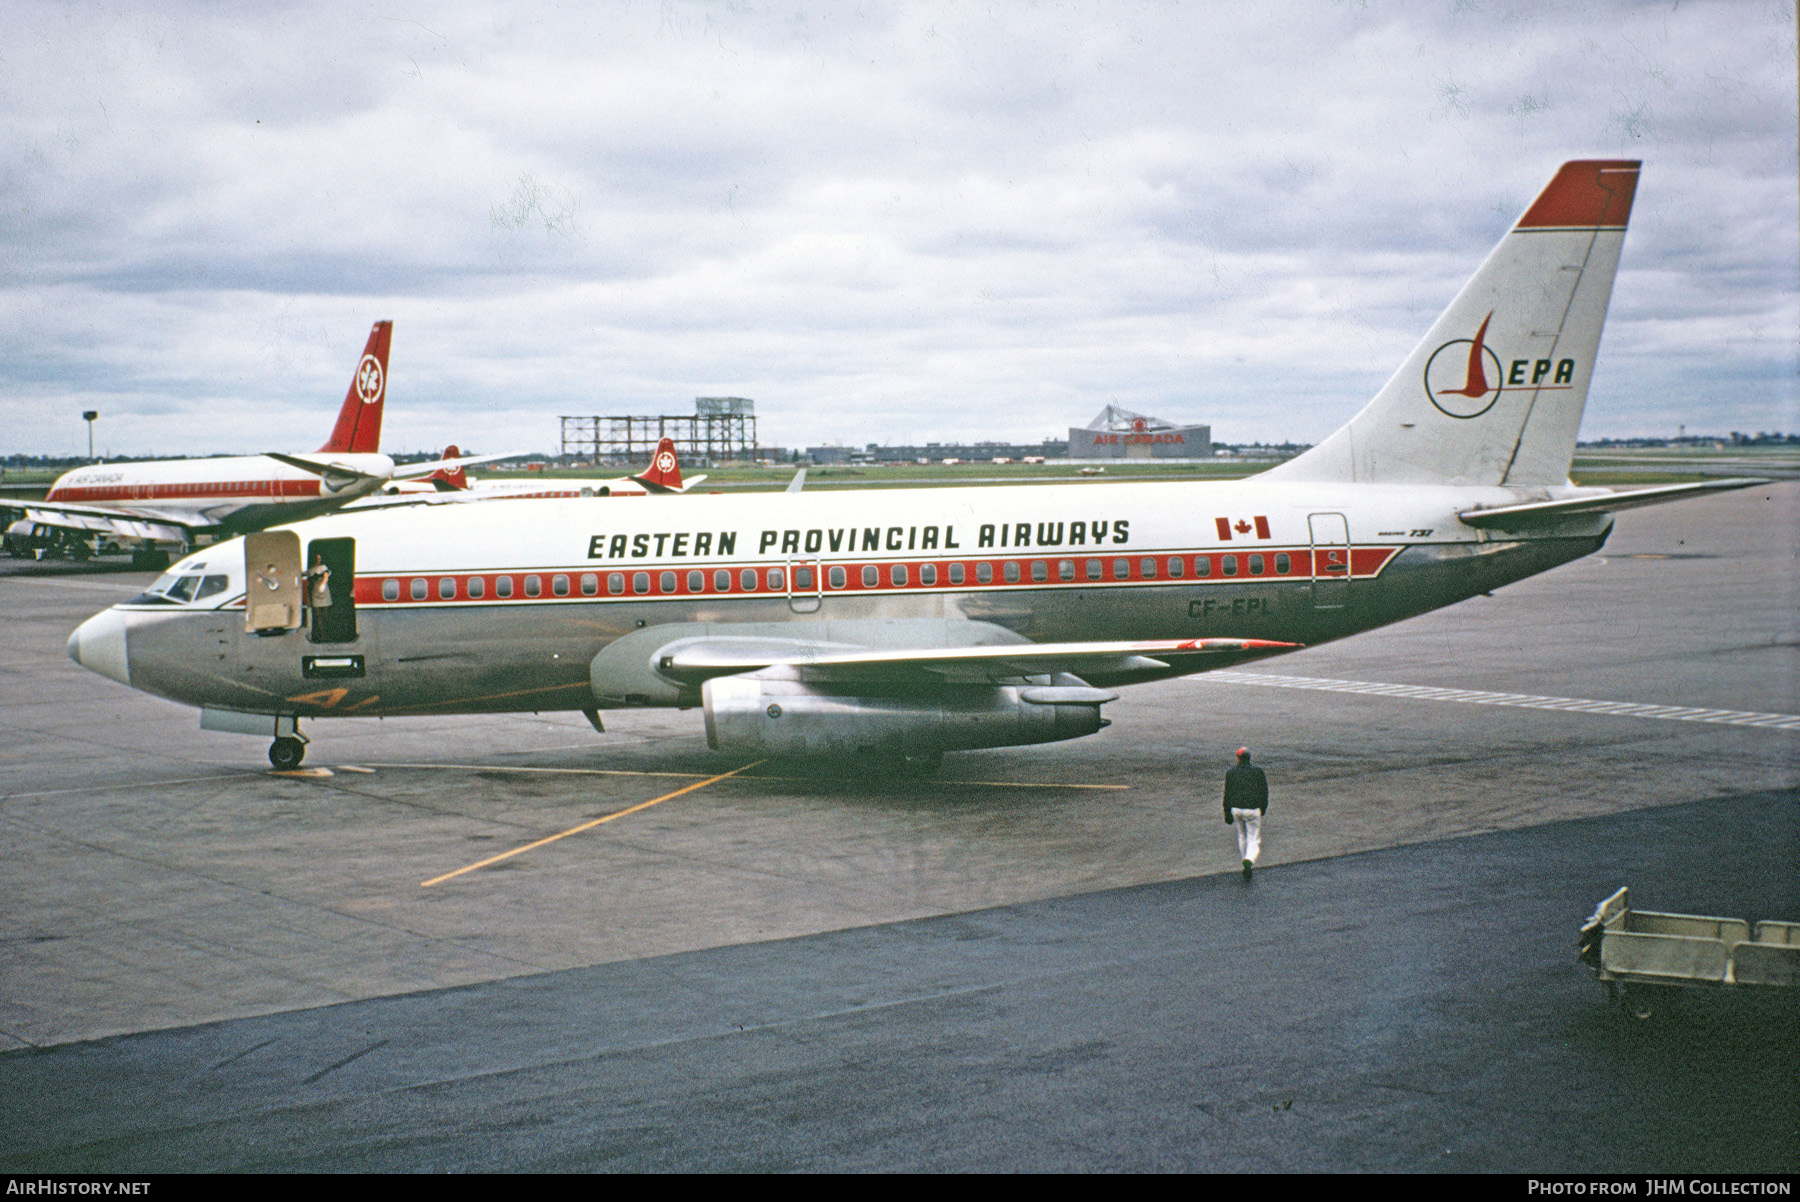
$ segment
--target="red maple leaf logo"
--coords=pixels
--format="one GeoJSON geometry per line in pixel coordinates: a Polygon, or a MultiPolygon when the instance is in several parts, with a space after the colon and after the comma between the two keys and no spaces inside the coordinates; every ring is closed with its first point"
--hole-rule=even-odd
{"type": "Polygon", "coordinates": [[[1234,529],[1240,534],[1248,533],[1252,528],[1248,522],[1241,519],[1235,523],[1234,529]]]}

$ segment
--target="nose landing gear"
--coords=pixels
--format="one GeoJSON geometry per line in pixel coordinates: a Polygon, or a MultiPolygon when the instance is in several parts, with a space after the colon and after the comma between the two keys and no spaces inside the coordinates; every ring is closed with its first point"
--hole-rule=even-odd
{"type": "Polygon", "coordinates": [[[268,753],[271,764],[278,771],[291,771],[297,769],[303,760],[305,752],[305,742],[299,737],[277,737],[271,745],[268,753]]]}

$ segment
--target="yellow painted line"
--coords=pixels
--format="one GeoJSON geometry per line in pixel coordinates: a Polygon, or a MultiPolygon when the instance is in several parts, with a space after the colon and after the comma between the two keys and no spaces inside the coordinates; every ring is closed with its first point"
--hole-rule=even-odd
{"type": "MultiPolygon", "coordinates": [[[[518,766],[415,763],[372,763],[369,768],[449,770],[640,777],[653,777],[698,779],[702,773],[636,770],[608,770],[518,766]]],[[[942,780],[920,777],[915,783],[939,786],[967,786],[1005,788],[1125,791],[1132,786],[1117,784],[967,780],[942,780]]],[[[741,779],[783,783],[843,783],[843,778],[827,776],[783,776],[758,774],[745,776],[741,779]]],[[[356,770],[341,765],[340,770],[356,770]]]]}
{"type": "Polygon", "coordinates": [[[219,783],[260,778],[268,774],[251,770],[227,771],[218,774],[200,777],[142,781],[103,785],[97,785],[51,790],[0,794],[0,800],[9,800],[76,794],[83,794],[124,790],[145,789],[196,783],[219,783]]]}
{"type": "Polygon", "coordinates": [[[147,586],[132,586],[98,582],[68,580],[12,575],[0,576],[0,583],[24,583],[64,588],[142,593],[147,586]]]}
{"type": "Polygon", "coordinates": [[[421,887],[429,887],[606,823],[683,795],[739,774],[764,762],[759,760],[730,771],[686,786],[658,797],[584,823],[564,831],[428,880],[421,883],[421,887]]]}
{"type": "Polygon", "coordinates": [[[1121,791],[1129,789],[1128,785],[1039,782],[978,781],[936,781],[940,785],[961,785],[1018,788],[1075,789],[1115,791],[1121,791]]]}
{"type": "Polygon", "coordinates": [[[582,769],[520,766],[422,763],[373,763],[368,766],[373,769],[416,769],[475,771],[644,777],[658,777],[694,779],[702,777],[704,773],[582,769]]]}
{"type": "MultiPolygon", "coordinates": [[[[1040,782],[988,781],[970,780],[943,780],[927,777],[914,778],[903,778],[914,784],[937,786],[968,786],[1014,788],[1072,789],[1119,791],[1130,789],[1128,785],[1040,782]]],[[[755,775],[742,778],[748,780],[780,782],[823,783],[844,783],[846,778],[825,776],[810,777],[800,776],[773,776],[755,775]]]]}

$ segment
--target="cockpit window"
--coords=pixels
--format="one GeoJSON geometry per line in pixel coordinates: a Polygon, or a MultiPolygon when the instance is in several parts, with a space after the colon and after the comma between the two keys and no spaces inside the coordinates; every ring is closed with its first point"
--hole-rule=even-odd
{"type": "Polygon", "coordinates": [[[200,570],[205,564],[185,565],[160,577],[142,594],[132,599],[131,604],[183,604],[199,601],[226,593],[230,587],[230,577],[226,574],[201,575],[200,570]]]}

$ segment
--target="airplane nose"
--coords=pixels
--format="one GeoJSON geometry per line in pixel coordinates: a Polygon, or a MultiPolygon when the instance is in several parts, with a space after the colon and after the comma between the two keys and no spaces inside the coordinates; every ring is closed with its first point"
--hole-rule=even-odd
{"type": "Polygon", "coordinates": [[[127,648],[127,628],[124,616],[116,610],[109,609],[94,616],[76,628],[69,638],[67,648],[70,658],[84,667],[123,684],[130,684],[127,648]]]}

